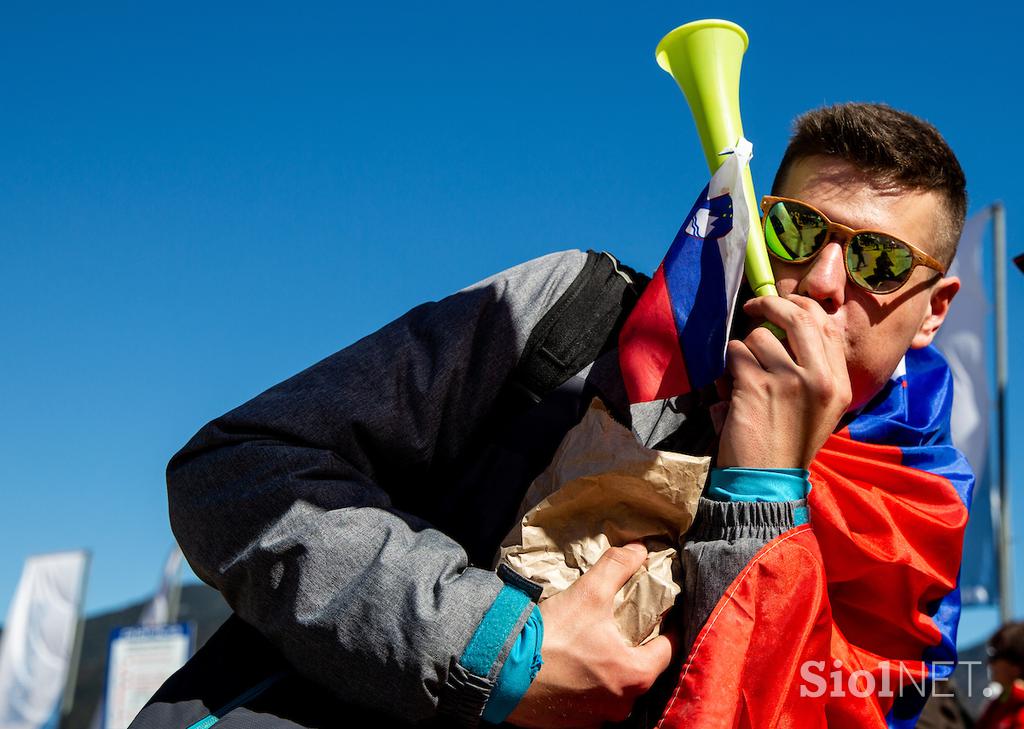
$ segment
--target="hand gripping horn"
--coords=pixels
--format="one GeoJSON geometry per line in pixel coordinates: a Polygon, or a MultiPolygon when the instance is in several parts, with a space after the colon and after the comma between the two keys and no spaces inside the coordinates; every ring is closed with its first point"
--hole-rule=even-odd
{"type": "MultiPolygon", "coordinates": [[[[657,63],[674,78],[688,101],[697,129],[710,171],[714,173],[723,162],[720,152],[737,144],[743,134],[739,108],[739,80],[742,57],[748,45],[748,36],[741,27],[729,21],[710,19],[691,22],[672,30],[661,40],[656,49],[657,63]]],[[[745,268],[748,281],[756,296],[777,295],[759,216],[750,169],[746,167],[743,173],[743,182],[750,219],[750,226],[745,257],[745,268]]]]}

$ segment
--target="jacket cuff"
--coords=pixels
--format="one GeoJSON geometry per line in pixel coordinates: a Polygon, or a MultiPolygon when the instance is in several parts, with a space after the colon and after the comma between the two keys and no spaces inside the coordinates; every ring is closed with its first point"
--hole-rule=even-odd
{"type": "Polygon", "coordinates": [[[522,577],[503,564],[498,570],[498,576],[506,583],[484,616],[460,657],[452,660],[446,683],[442,690],[439,711],[441,715],[456,721],[462,726],[473,727],[479,723],[505,662],[520,636],[534,609],[541,592],[541,587],[522,577]]]}
{"type": "MultiPolygon", "coordinates": [[[[782,503],[806,500],[810,490],[809,472],[805,469],[795,468],[763,469],[747,468],[713,468],[710,474],[705,498],[720,502],[769,502],[782,503]]],[[[810,520],[806,505],[800,505],[793,510],[797,524],[804,524],[810,520]]]]}
{"type": "Polygon", "coordinates": [[[539,608],[534,607],[522,631],[517,638],[499,674],[483,713],[483,720],[492,724],[501,724],[521,701],[542,666],[541,649],[543,638],[543,620],[539,608]]]}

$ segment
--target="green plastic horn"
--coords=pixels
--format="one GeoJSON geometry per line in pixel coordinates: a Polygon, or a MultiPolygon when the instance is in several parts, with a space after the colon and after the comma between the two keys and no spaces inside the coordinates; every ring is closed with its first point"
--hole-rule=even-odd
{"type": "MultiPolygon", "coordinates": [[[[688,23],[673,30],[662,39],[655,50],[658,64],[674,78],[688,101],[711,173],[715,172],[724,160],[718,153],[735,145],[743,135],[739,106],[739,81],[742,58],[748,44],[748,36],[741,27],[729,21],[710,19],[688,23]]],[[[749,167],[744,170],[743,181],[751,222],[745,257],[745,270],[750,285],[756,296],[777,295],[762,229],[758,223],[760,218],[749,167]]]]}

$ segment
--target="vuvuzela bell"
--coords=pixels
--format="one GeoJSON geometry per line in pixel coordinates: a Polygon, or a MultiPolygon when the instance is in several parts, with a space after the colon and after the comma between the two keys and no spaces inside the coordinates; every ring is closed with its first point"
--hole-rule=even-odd
{"type": "MultiPolygon", "coordinates": [[[[674,78],[688,101],[711,173],[715,172],[722,162],[719,152],[735,145],[743,135],[739,106],[739,80],[742,57],[748,45],[748,36],[741,27],[729,21],[708,19],[692,22],[674,29],[661,40],[656,49],[657,63],[674,78]]],[[[745,268],[748,281],[756,295],[778,295],[766,248],[750,171],[748,166],[743,172],[743,183],[751,222],[745,257],[745,268]]]]}

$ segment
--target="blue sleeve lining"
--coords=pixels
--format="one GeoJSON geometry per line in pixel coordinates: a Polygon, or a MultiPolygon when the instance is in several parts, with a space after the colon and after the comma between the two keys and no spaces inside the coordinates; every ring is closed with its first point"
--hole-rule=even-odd
{"type": "Polygon", "coordinates": [[[488,677],[494,664],[508,640],[511,632],[519,624],[526,608],[532,604],[530,597],[521,590],[505,585],[500,591],[467,645],[459,661],[462,666],[477,676],[488,677]]]}
{"type": "MultiPolygon", "coordinates": [[[[810,491],[809,470],[798,468],[764,469],[744,468],[716,468],[711,471],[705,497],[716,501],[777,502],[797,501],[806,499],[810,491]]],[[[794,517],[798,524],[809,523],[809,514],[806,506],[794,508],[794,517]]]]}
{"type": "Polygon", "coordinates": [[[514,709],[525,694],[542,665],[541,650],[543,638],[543,622],[540,609],[535,607],[503,666],[483,713],[483,720],[493,724],[501,724],[514,709]]]}
{"type": "Polygon", "coordinates": [[[532,595],[514,582],[504,586],[482,619],[459,660],[460,665],[471,673],[495,681],[483,710],[482,718],[489,723],[499,724],[512,712],[528,689],[541,666],[541,647],[543,639],[543,623],[540,611],[533,602],[532,595]],[[491,675],[497,670],[496,665],[506,648],[509,652],[496,676],[491,675]],[[512,632],[516,630],[520,631],[513,639],[512,632]]]}

